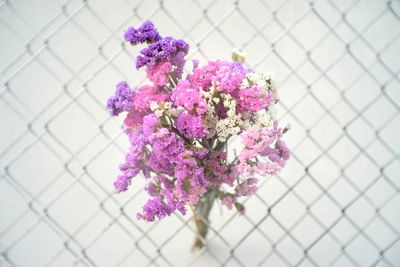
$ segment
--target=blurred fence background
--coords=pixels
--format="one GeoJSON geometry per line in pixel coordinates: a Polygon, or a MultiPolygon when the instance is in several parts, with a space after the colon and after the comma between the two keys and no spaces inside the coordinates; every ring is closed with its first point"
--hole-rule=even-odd
{"type": "Polygon", "coordinates": [[[0,5],[0,266],[234,266],[400,266],[400,1],[370,0],[193,0],[103,1],[97,0],[4,0],[0,5]],[[173,216],[158,223],[149,224],[136,220],[135,215],[146,199],[142,179],[136,179],[131,191],[117,195],[112,194],[112,183],[129,145],[121,128],[121,120],[109,117],[104,108],[106,100],[114,91],[114,85],[123,79],[136,86],[142,83],[144,75],[134,69],[134,58],[138,48],[124,44],[122,36],[128,26],[139,24],[145,20],[152,20],[163,34],[185,39],[191,44],[190,58],[209,59],[228,59],[232,48],[237,47],[246,53],[247,64],[259,71],[274,71],[280,96],[279,115],[284,123],[292,122],[292,129],[286,136],[294,155],[280,176],[265,178],[258,193],[247,201],[248,213],[241,217],[216,205],[212,212],[212,229],[207,250],[189,252],[195,232],[190,216],[173,216]]]}

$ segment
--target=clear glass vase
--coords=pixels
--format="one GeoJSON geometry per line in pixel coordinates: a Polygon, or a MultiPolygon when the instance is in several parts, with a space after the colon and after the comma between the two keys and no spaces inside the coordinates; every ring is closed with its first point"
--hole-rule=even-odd
{"type": "Polygon", "coordinates": [[[206,238],[209,230],[210,222],[209,218],[210,212],[218,195],[218,187],[213,188],[215,189],[211,189],[206,193],[204,195],[199,202],[194,205],[193,212],[193,219],[195,223],[196,229],[196,235],[195,240],[193,246],[193,250],[199,249],[203,248],[206,244],[206,238]]]}

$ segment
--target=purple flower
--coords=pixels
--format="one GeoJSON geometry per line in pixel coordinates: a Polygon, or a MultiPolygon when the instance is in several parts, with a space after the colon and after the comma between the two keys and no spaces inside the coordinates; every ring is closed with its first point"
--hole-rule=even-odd
{"type": "Polygon", "coordinates": [[[249,68],[245,68],[241,62],[236,61],[231,63],[230,64],[230,68],[233,72],[242,73],[240,74],[244,75],[248,73],[253,71],[249,68]]]}
{"type": "Polygon", "coordinates": [[[137,30],[133,27],[128,28],[124,35],[125,40],[131,43],[132,44],[137,44],[145,42],[152,43],[152,42],[156,42],[161,39],[161,37],[151,21],[145,21],[137,30]]]}
{"type": "Polygon", "coordinates": [[[159,193],[160,189],[159,186],[158,186],[152,182],[150,182],[145,186],[145,190],[150,196],[155,197],[160,194],[159,193]]]}
{"type": "MultiPolygon", "coordinates": [[[[183,152],[186,151],[182,140],[177,138],[175,134],[170,132],[167,128],[162,128],[157,131],[151,134],[148,139],[152,149],[150,155],[148,159],[148,164],[154,172],[168,174],[166,175],[173,176],[174,174],[175,166],[179,161],[183,152]]],[[[154,125],[150,121],[149,125],[154,125]]],[[[149,116],[149,121],[151,118],[149,116]]]]}
{"type": "Polygon", "coordinates": [[[154,221],[156,217],[160,219],[165,217],[166,215],[170,215],[172,212],[162,201],[160,197],[156,197],[152,199],[149,199],[145,205],[143,207],[144,216],[143,216],[146,221],[150,221],[150,222],[154,221]]]}
{"type": "Polygon", "coordinates": [[[187,52],[181,51],[179,51],[175,56],[171,58],[171,63],[173,63],[176,67],[173,73],[172,72],[172,76],[178,79],[180,79],[182,76],[184,66],[186,62],[187,61],[183,58],[186,56],[187,52]]]}
{"type": "Polygon", "coordinates": [[[206,162],[207,165],[211,171],[208,175],[206,180],[212,184],[216,184],[218,185],[224,183],[231,185],[236,178],[236,174],[234,172],[230,172],[227,164],[226,163],[227,153],[225,152],[216,152],[211,155],[211,156],[206,162]]]}
{"type": "Polygon", "coordinates": [[[205,128],[202,121],[202,117],[200,116],[195,116],[190,114],[186,112],[180,112],[176,121],[175,120],[175,125],[180,132],[186,137],[191,138],[201,138],[205,136],[208,132],[205,128]]]}
{"type": "Polygon", "coordinates": [[[161,192],[167,201],[167,205],[168,205],[170,210],[178,210],[183,215],[187,214],[186,213],[185,203],[184,205],[184,203],[176,199],[176,198],[172,190],[168,189],[163,189],[161,192]]]}
{"type": "Polygon", "coordinates": [[[143,117],[143,134],[148,137],[149,136],[153,134],[155,130],[155,127],[159,125],[159,121],[157,117],[154,113],[152,113],[143,117]]]}
{"type": "Polygon", "coordinates": [[[127,153],[125,159],[125,163],[120,165],[120,170],[122,171],[122,175],[118,176],[117,180],[114,184],[115,189],[118,191],[126,191],[131,182],[131,179],[137,175],[141,170],[145,177],[150,177],[150,167],[146,164],[147,152],[145,147],[146,145],[146,138],[143,134],[141,128],[139,128],[134,131],[130,131],[130,141],[131,145],[129,153],[127,153]]]}
{"type": "Polygon", "coordinates": [[[208,149],[201,149],[203,150],[195,151],[189,151],[189,155],[191,155],[199,159],[203,159],[208,155],[209,151],[208,149]]]}
{"type": "Polygon", "coordinates": [[[116,116],[120,114],[120,113],[124,111],[128,111],[133,108],[133,101],[135,94],[135,93],[124,80],[116,85],[116,88],[115,95],[109,98],[107,102],[107,108],[110,112],[112,116],[116,116]]]}
{"type": "Polygon", "coordinates": [[[280,139],[278,141],[277,139],[275,146],[276,148],[279,152],[279,157],[285,160],[288,160],[290,157],[290,151],[287,147],[284,141],[280,139]]]}
{"type": "Polygon", "coordinates": [[[176,40],[172,37],[165,37],[156,42],[151,44],[146,48],[145,48],[139,52],[143,55],[137,57],[136,62],[136,68],[139,69],[144,66],[150,69],[154,67],[158,62],[165,61],[171,61],[174,59],[176,65],[188,52],[190,46],[182,40],[176,40]]]}
{"type": "Polygon", "coordinates": [[[174,188],[174,184],[173,181],[172,181],[165,176],[161,175],[157,176],[158,179],[167,191],[168,190],[169,190],[174,188]]]}
{"type": "Polygon", "coordinates": [[[125,175],[120,175],[114,183],[114,188],[119,192],[126,191],[128,186],[131,184],[131,178],[125,175]]]}
{"type": "Polygon", "coordinates": [[[178,196],[182,201],[189,202],[190,204],[194,204],[198,202],[202,194],[206,192],[208,183],[205,179],[204,174],[204,168],[197,168],[197,162],[193,159],[188,159],[182,158],[178,163],[175,169],[176,185],[177,192],[178,196]]]}
{"type": "Polygon", "coordinates": [[[169,216],[177,209],[184,215],[186,211],[184,204],[176,200],[172,192],[168,190],[163,190],[163,196],[158,196],[148,200],[146,204],[143,207],[143,214],[138,213],[137,216],[138,220],[143,219],[150,222],[154,222],[156,218],[161,219],[167,216],[169,216]],[[167,204],[162,200],[165,198],[167,199],[167,204]]]}
{"type": "Polygon", "coordinates": [[[174,165],[170,158],[169,158],[167,153],[161,153],[160,154],[158,150],[155,151],[153,150],[149,157],[148,162],[154,172],[159,173],[164,173],[168,175],[173,175],[174,171],[174,165]]]}

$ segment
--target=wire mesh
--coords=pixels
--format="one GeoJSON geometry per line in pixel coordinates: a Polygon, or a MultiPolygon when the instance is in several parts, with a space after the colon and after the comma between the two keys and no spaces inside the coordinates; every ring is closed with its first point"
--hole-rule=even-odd
{"type": "Polygon", "coordinates": [[[114,1],[70,0],[16,1],[7,0],[0,3],[1,63],[0,116],[2,128],[0,142],[0,266],[275,266],[400,266],[400,112],[400,1],[366,0],[343,1],[325,0],[308,1],[282,0],[206,0],[114,1]],[[106,98],[113,93],[114,84],[122,79],[136,85],[143,83],[144,73],[135,72],[133,60],[138,48],[127,46],[122,40],[123,31],[129,26],[138,24],[145,20],[152,20],[163,34],[169,34],[186,40],[192,45],[190,58],[210,59],[228,58],[232,47],[236,47],[247,53],[247,64],[259,71],[270,70],[274,72],[281,100],[279,111],[282,122],[291,122],[293,127],[286,137],[294,155],[280,176],[265,178],[257,194],[246,200],[248,213],[242,217],[215,206],[211,215],[212,221],[207,248],[196,252],[188,251],[195,233],[192,218],[177,215],[151,224],[136,221],[134,214],[144,202],[143,181],[137,178],[131,191],[118,195],[112,193],[112,182],[128,145],[118,120],[110,118],[104,109],[106,98]]]}

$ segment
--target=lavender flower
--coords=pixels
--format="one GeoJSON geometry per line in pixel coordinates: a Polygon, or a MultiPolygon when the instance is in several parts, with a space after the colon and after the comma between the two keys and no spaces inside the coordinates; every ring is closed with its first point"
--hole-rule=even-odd
{"type": "Polygon", "coordinates": [[[114,187],[117,191],[118,192],[126,191],[128,186],[131,184],[131,178],[125,175],[120,175],[119,177],[118,175],[117,181],[114,182],[114,187]]]}
{"type": "Polygon", "coordinates": [[[109,98],[107,104],[107,108],[110,112],[112,116],[116,116],[120,114],[120,113],[124,111],[128,111],[133,108],[133,99],[135,95],[135,92],[131,90],[131,89],[127,83],[128,82],[122,81],[116,85],[116,88],[115,95],[109,98]]]}
{"type": "Polygon", "coordinates": [[[241,62],[236,61],[231,63],[230,64],[230,68],[233,72],[240,73],[244,75],[248,73],[252,72],[252,70],[248,68],[245,68],[241,62]]]}
{"type": "MultiPolygon", "coordinates": [[[[144,211],[143,215],[142,215],[145,220],[150,221],[154,221],[156,217],[160,219],[164,218],[167,215],[171,215],[172,211],[168,206],[163,203],[160,197],[156,197],[152,199],[149,199],[147,202],[143,207],[143,211],[144,211]]],[[[140,215],[138,215],[138,218],[140,218],[140,215]]]]}
{"type": "Polygon", "coordinates": [[[189,45],[182,40],[176,40],[172,37],[165,37],[143,49],[139,52],[143,55],[142,56],[138,56],[136,60],[136,68],[139,69],[144,66],[150,69],[155,66],[158,62],[165,61],[171,61],[174,57],[179,56],[174,60],[182,60],[178,58],[183,58],[183,56],[187,54],[189,49],[189,45]],[[179,52],[183,52],[183,54],[179,54],[179,52]]]}
{"type": "Polygon", "coordinates": [[[133,27],[128,28],[124,35],[125,40],[129,42],[134,45],[137,44],[145,42],[150,43],[156,42],[161,39],[161,37],[151,21],[145,21],[137,30],[133,27]]]}

